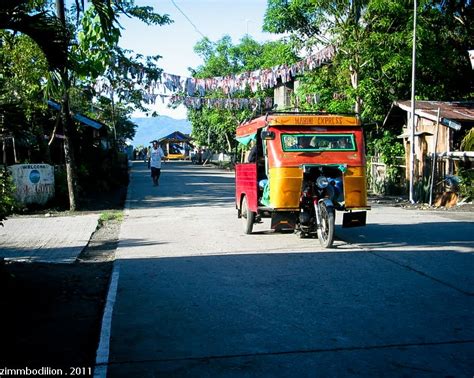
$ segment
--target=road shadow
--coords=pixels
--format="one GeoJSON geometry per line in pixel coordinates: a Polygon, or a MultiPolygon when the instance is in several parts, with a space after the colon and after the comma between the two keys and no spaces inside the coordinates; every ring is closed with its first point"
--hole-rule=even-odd
{"type": "MultiPolygon", "coordinates": [[[[111,345],[110,376],[127,376],[145,367],[158,376],[180,376],[184,372],[193,372],[190,376],[220,375],[228,371],[238,371],[240,376],[292,376],[296,370],[298,376],[311,376],[315,370],[345,376],[353,369],[363,376],[397,376],[424,370],[436,375],[451,376],[470,374],[474,367],[472,357],[474,334],[473,297],[463,292],[464,286],[454,286],[438,277],[430,277],[370,253],[346,252],[236,254],[204,256],[164,257],[152,259],[120,260],[119,294],[114,311],[111,345]],[[293,355],[294,361],[282,364],[285,355],[293,355]],[[383,351],[383,359],[376,358],[383,351]],[[260,366],[266,357],[270,360],[260,366]]],[[[455,282],[470,275],[465,254],[458,254],[457,275],[450,278],[455,282]]],[[[436,253],[425,252],[438,266],[445,266],[452,253],[436,253]]],[[[399,252],[418,257],[419,252],[399,252]]],[[[474,284],[472,274],[467,285],[474,284]]]]}
{"type": "Polygon", "coordinates": [[[167,163],[162,166],[162,171],[158,188],[152,185],[149,171],[144,163],[139,162],[133,166],[131,189],[129,205],[130,209],[139,209],[171,207],[218,207],[225,206],[230,207],[234,206],[235,187],[233,175],[217,169],[193,165],[187,162],[167,163]]]}
{"type": "Polygon", "coordinates": [[[444,221],[437,222],[431,221],[426,223],[406,224],[378,224],[368,223],[365,227],[353,228],[343,228],[340,226],[336,226],[336,236],[346,241],[357,244],[363,247],[373,249],[401,247],[430,247],[441,246],[446,249],[463,248],[469,249],[474,253],[474,222],[444,221]]]}
{"type": "MultiPolygon", "coordinates": [[[[84,248],[84,246],[69,246],[65,247],[59,246],[50,247],[46,246],[39,248],[20,248],[15,246],[3,245],[0,251],[0,258],[10,261],[20,261],[32,263],[40,262],[41,263],[50,262],[58,264],[69,264],[73,262],[78,258],[80,253],[84,248]]],[[[121,239],[118,246],[125,248],[137,248],[145,246],[150,246],[166,244],[166,242],[151,241],[142,239],[121,239]]],[[[106,241],[100,242],[96,242],[93,248],[100,250],[108,249],[113,250],[117,245],[117,241],[106,241]]]]}

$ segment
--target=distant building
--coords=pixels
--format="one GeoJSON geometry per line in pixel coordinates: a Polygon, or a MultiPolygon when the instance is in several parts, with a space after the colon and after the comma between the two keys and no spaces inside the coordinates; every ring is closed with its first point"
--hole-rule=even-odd
{"type": "Polygon", "coordinates": [[[191,141],[191,137],[178,131],[176,131],[158,140],[159,145],[161,146],[166,155],[167,159],[181,160],[190,159],[190,151],[192,147],[191,141]]]}

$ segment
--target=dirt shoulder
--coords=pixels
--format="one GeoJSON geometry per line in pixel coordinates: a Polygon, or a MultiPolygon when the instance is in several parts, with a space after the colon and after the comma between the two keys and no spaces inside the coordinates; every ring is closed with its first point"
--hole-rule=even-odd
{"type": "Polygon", "coordinates": [[[63,369],[63,373],[71,375],[71,368],[79,367],[84,369],[75,371],[75,375],[90,376],[93,372],[96,351],[99,339],[102,317],[120,229],[120,220],[106,220],[92,236],[88,245],[73,264],[56,264],[5,262],[0,265],[0,300],[3,350],[0,360],[0,366],[10,368],[39,368],[46,367],[63,369]]]}
{"type": "Polygon", "coordinates": [[[383,196],[369,195],[369,204],[373,206],[387,206],[400,207],[404,208],[408,210],[420,210],[442,212],[450,213],[463,212],[461,213],[470,212],[474,212],[474,202],[460,202],[456,205],[452,206],[430,206],[425,203],[421,203],[411,204],[407,198],[398,196],[383,196]]]}

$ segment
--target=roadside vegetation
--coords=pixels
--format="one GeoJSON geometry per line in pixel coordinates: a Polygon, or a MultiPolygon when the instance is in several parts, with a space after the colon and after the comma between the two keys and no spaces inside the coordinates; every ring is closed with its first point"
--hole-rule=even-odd
{"type": "MultiPolygon", "coordinates": [[[[292,109],[297,108],[303,111],[324,111],[338,113],[359,113],[364,123],[368,156],[377,156],[387,165],[388,177],[384,190],[388,192],[401,190],[395,187],[399,158],[403,156],[403,146],[397,137],[402,130],[381,127],[393,101],[410,98],[412,57],[413,2],[394,0],[365,0],[341,2],[326,0],[307,1],[303,0],[269,0],[264,20],[264,30],[282,35],[282,40],[260,44],[247,36],[234,45],[227,35],[215,42],[203,38],[194,49],[203,59],[204,63],[192,71],[195,77],[224,76],[257,69],[293,63],[326,46],[335,46],[336,53],[331,62],[298,77],[300,85],[292,94],[292,109]]],[[[474,5],[472,1],[423,0],[418,2],[417,17],[417,59],[416,100],[457,101],[472,100],[474,96],[474,80],[468,54],[474,33],[474,5]]],[[[193,136],[198,143],[218,152],[235,150],[235,143],[231,138],[237,124],[252,115],[252,110],[202,109],[189,110],[193,136]]],[[[272,96],[271,92],[252,93],[248,91],[238,95],[244,97],[259,97],[272,96]]],[[[223,97],[224,93],[212,92],[209,97],[223,97]]]]}
{"type": "MultiPolygon", "coordinates": [[[[4,138],[3,149],[8,150],[3,156],[3,164],[44,162],[55,165],[57,182],[56,201],[52,206],[74,210],[80,209],[82,200],[97,192],[114,190],[119,186],[128,184],[126,159],[122,153],[127,138],[133,138],[136,126],[128,119],[135,109],[145,110],[143,100],[145,94],[143,89],[147,81],[156,80],[162,71],[157,64],[160,56],[142,56],[119,47],[120,33],[119,16],[134,17],[149,25],[162,25],[172,22],[168,16],[155,13],[152,7],[135,5],[134,0],[105,2],[100,0],[68,2],[62,0],[7,1],[0,8],[0,132],[4,138]],[[104,125],[96,132],[73,119],[70,114],[81,114],[104,125]],[[58,108],[48,105],[48,100],[53,101],[58,108]]],[[[2,199],[2,218],[12,210],[7,199],[2,199]]],[[[12,188],[3,185],[2,190],[10,197],[12,188]]]]}
{"type": "MultiPolygon", "coordinates": [[[[3,164],[41,162],[57,165],[57,206],[74,210],[81,207],[81,200],[95,191],[109,191],[128,182],[122,152],[126,139],[134,136],[136,126],[128,119],[135,109],[143,110],[147,84],[160,77],[159,56],[142,56],[120,48],[120,17],[134,17],[149,25],[165,25],[172,22],[169,16],[156,13],[152,7],[136,5],[134,0],[120,1],[5,0],[0,9],[0,134],[9,141],[4,144],[9,151],[3,164]],[[90,130],[71,118],[71,111],[87,116],[105,125],[105,132],[92,138],[90,130]],[[59,106],[59,110],[47,105],[50,99],[59,106]],[[18,155],[11,150],[11,140],[18,148],[18,155]]],[[[360,114],[365,126],[368,154],[378,156],[387,164],[391,178],[395,175],[395,162],[402,148],[397,136],[402,130],[382,128],[383,121],[393,101],[410,98],[413,2],[396,0],[362,0],[342,2],[327,0],[268,0],[263,30],[282,35],[279,41],[259,43],[247,35],[235,44],[227,35],[215,41],[204,38],[196,44],[195,51],[203,60],[203,65],[189,69],[192,76],[198,78],[223,76],[294,63],[326,46],[334,46],[336,52],[331,62],[299,76],[300,85],[292,94],[292,109],[360,114]]],[[[474,98],[474,81],[468,55],[474,33],[474,3],[470,1],[442,0],[419,0],[417,12],[417,76],[416,95],[418,100],[468,100],[474,98]]],[[[196,144],[217,152],[233,152],[237,146],[233,137],[237,124],[261,112],[264,108],[235,110],[214,108],[190,109],[188,115],[193,127],[192,135],[196,144]]],[[[237,98],[263,99],[274,96],[271,89],[254,93],[248,89],[231,95],[237,98]]],[[[228,94],[214,91],[205,95],[210,98],[226,98],[228,94]]],[[[8,202],[4,212],[11,210],[8,202]]]]}
{"type": "Polygon", "coordinates": [[[13,194],[14,187],[9,174],[7,170],[3,168],[0,168],[0,226],[3,226],[3,222],[6,218],[15,208],[15,200],[13,194]]]}
{"type": "Polygon", "coordinates": [[[107,211],[101,214],[99,218],[98,226],[101,227],[107,222],[114,221],[121,223],[123,221],[124,215],[123,211],[117,210],[119,211],[107,211]]]}

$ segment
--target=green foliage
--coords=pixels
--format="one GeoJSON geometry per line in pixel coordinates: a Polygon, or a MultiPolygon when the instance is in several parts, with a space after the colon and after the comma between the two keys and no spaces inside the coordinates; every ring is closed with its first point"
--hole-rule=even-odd
{"type": "Polygon", "coordinates": [[[65,67],[67,63],[68,46],[70,34],[68,29],[64,27],[60,20],[52,12],[51,1],[44,0],[22,1],[3,1],[0,10],[0,30],[13,30],[29,36],[42,50],[46,58],[51,69],[59,69],[65,67]]]}
{"type": "Polygon", "coordinates": [[[474,151],[474,127],[468,131],[462,140],[461,143],[460,147],[462,151],[474,151]]]}
{"type": "MultiPolygon", "coordinates": [[[[276,42],[268,42],[260,44],[248,36],[242,38],[239,44],[233,45],[230,36],[225,36],[216,42],[212,42],[206,37],[196,44],[195,51],[204,59],[204,64],[193,70],[193,76],[200,78],[208,77],[223,76],[270,67],[281,64],[291,64],[299,59],[290,46],[280,41],[276,42]]],[[[213,108],[209,109],[205,108],[196,110],[192,109],[187,112],[193,128],[192,135],[197,144],[208,147],[215,151],[232,151],[236,144],[234,137],[236,125],[255,114],[252,109],[240,110],[219,109],[213,108]]],[[[242,92],[232,94],[232,97],[251,98],[262,98],[274,96],[271,90],[252,93],[248,89],[242,92]]],[[[221,98],[228,96],[218,91],[210,94],[209,97],[221,98]]]]}
{"type": "Polygon", "coordinates": [[[44,141],[42,125],[47,120],[46,104],[44,97],[45,86],[44,79],[48,69],[48,65],[44,55],[35,42],[25,35],[15,35],[8,31],[0,31],[0,115],[2,119],[0,127],[5,129],[7,134],[12,135],[15,139],[17,146],[36,145],[38,150],[44,151],[44,141]]]}
{"type": "MultiPolygon", "coordinates": [[[[124,112],[128,115],[135,109],[143,111],[147,110],[143,105],[143,101],[146,90],[142,89],[150,82],[159,78],[162,71],[157,65],[161,56],[143,56],[121,48],[118,45],[121,34],[118,24],[113,23],[110,30],[104,30],[97,9],[93,5],[83,12],[78,20],[75,44],[72,45],[70,57],[73,63],[74,79],[75,86],[91,94],[89,101],[97,104],[97,108],[102,109],[110,115],[99,117],[103,120],[107,120],[109,124],[115,124],[115,130],[121,128],[115,123],[123,116],[124,112]],[[95,93],[91,90],[98,78],[106,83],[113,93],[107,94],[95,93]],[[111,101],[112,95],[119,106],[113,109],[114,105],[111,101]],[[117,114],[112,114],[117,110],[117,114]]],[[[124,14],[130,17],[136,17],[146,23],[160,25],[167,24],[172,22],[167,15],[161,15],[154,13],[152,7],[139,7],[134,5],[134,0],[121,3],[112,3],[112,8],[115,15],[124,14]]]]}
{"type": "Polygon", "coordinates": [[[58,207],[58,208],[62,208],[66,209],[69,203],[67,177],[65,166],[56,166],[54,171],[55,181],[55,190],[54,205],[58,207]]]}
{"type": "Polygon", "coordinates": [[[211,42],[208,38],[204,38],[195,45],[194,51],[203,58],[204,64],[193,70],[194,76],[201,78],[219,76],[226,76],[232,74],[264,68],[268,68],[280,64],[291,64],[299,59],[290,45],[279,41],[259,43],[248,36],[243,37],[238,45],[233,45],[231,38],[227,35],[216,42],[211,42]]]}
{"type": "Polygon", "coordinates": [[[299,88],[296,94],[300,110],[317,111],[327,111],[333,113],[351,113],[353,110],[353,99],[343,92],[347,86],[347,81],[344,76],[335,74],[339,70],[337,66],[333,65],[323,67],[316,72],[306,74],[301,79],[299,88]],[[311,101],[307,102],[307,96],[311,96],[311,101]],[[314,97],[314,96],[316,96],[316,103],[314,97]]]}
{"type": "MultiPolygon", "coordinates": [[[[44,144],[43,123],[47,123],[46,99],[54,99],[63,105],[60,115],[63,125],[57,124],[68,135],[65,159],[71,172],[69,194],[71,209],[75,207],[75,182],[76,171],[74,161],[81,163],[88,157],[74,156],[73,151],[85,151],[82,137],[85,133],[70,121],[69,113],[71,109],[69,100],[73,92],[84,92],[76,96],[73,110],[95,109],[85,114],[94,113],[95,117],[108,123],[110,127],[114,147],[118,147],[125,138],[133,136],[135,126],[126,118],[134,108],[143,109],[142,102],[145,91],[136,89],[137,84],[146,85],[143,79],[156,80],[161,72],[156,63],[159,57],[143,57],[119,48],[120,28],[118,21],[120,15],[137,18],[148,24],[164,25],[171,22],[168,16],[154,13],[152,7],[135,6],[135,0],[90,0],[85,8],[85,1],[75,1],[75,6],[62,0],[56,0],[59,9],[72,5],[65,20],[63,12],[55,14],[56,8],[53,0],[12,1],[0,5],[0,31],[4,29],[14,30],[15,34],[4,33],[0,38],[0,63],[9,62],[9,66],[0,65],[0,113],[5,118],[8,129],[16,138],[13,127],[19,124],[28,131],[25,145],[32,146],[29,151],[44,144]],[[112,90],[108,100],[90,90],[100,75],[112,90]],[[11,48],[3,43],[9,38],[16,47],[24,40],[20,54],[13,56],[11,48]],[[32,39],[43,52],[40,60],[35,47],[32,39]],[[139,77],[129,74],[135,71],[146,73],[139,77]],[[22,68],[17,76],[13,68],[22,68]],[[132,106],[122,106],[121,101],[125,101],[132,106]],[[28,122],[17,122],[22,118],[28,122]],[[39,80],[36,74],[41,71],[39,80]]],[[[113,176],[106,182],[109,186],[115,180],[124,181],[121,168],[117,169],[115,164],[121,160],[116,158],[109,161],[92,161],[78,173],[91,172],[93,167],[102,163],[110,164],[110,169],[104,171],[113,176]]],[[[47,161],[49,157],[48,145],[38,148],[44,153],[38,160],[47,161]]]]}
{"type": "Polygon", "coordinates": [[[22,35],[16,36],[10,32],[0,30],[0,105],[5,104],[20,103],[25,118],[31,120],[36,112],[44,111],[46,107],[43,96],[45,87],[44,82],[44,77],[48,68],[44,55],[36,44],[29,37],[22,35]]]}
{"type": "Polygon", "coordinates": [[[199,110],[188,110],[188,118],[192,125],[192,133],[193,139],[198,145],[205,146],[214,151],[225,151],[229,152],[233,150],[236,144],[234,137],[236,126],[245,119],[249,117],[252,111],[248,110],[237,111],[220,109],[204,108],[199,110]]]}
{"type": "Polygon", "coordinates": [[[474,168],[463,168],[459,170],[458,175],[460,179],[460,186],[459,184],[460,196],[467,201],[471,201],[474,200],[474,168]]]}
{"type": "MultiPolygon", "coordinates": [[[[120,36],[120,27],[117,21],[119,14],[137,18],[148,24],[162,25],[172,22],[167,15],[160,15],[154,12],[152,7],[136,6],[134,0],[106,2],[95,0],[88,3],[86,7],[76,2],[77,7],[71,7],[68,19],[68,36],[64,36],[59,28],[54,38],[50,38],[50,44],[62,37],[68,57],[71,104],[71,109],[99,120],[108,125],[112,136],[116,133],[119,146],[126,139],[134,136],[136,126],[129,120],[129,116],[134,109],[146,110],[143,106],[143,98],[145,91],[137,88],[137,84],[146,85],[145,80],[156,80],[162,72],[157,66],[159,56],[145,57],[120,48],[118,44],[120,36]],[[108,82],[113,90],[115,105],[111,99],[93,91],[93,85],[100,76],[108,82]],[[132,72],[143,72],[144,76],[139,77],[132,72]]],[[[42,123],[51,122],[48,118],[46,99],[55,99],[60,103],[66,86],[58,70],[49,70],[47,55],[53,47],[43,48],[51,34],[54,30],[45,26],[43,30],[38,30],[38,34],[44,33],[44,42],[38,45],[31,33],[19,34],[1,30],[2,26],[14,27],[7,20],[13,13],[25,16],[44,17],[57,20],[53,1],[38,0],[15,5],[6,5],[0,9],[0,113],[4,115],[5,125],[14,135],[18,141],[28,144],[36,144],[36,135],[44,135],[42,123]]]]}
{"type": "Polygon", "coordinates": [[[263,30],[274,33],[282,33],[293,32],[292,37],[299,42],[304,42],[310,40],[320,34],[323,18],[323,13],[318,1],[308,0],[295,0],[291,1],[281,0],[268,0],[268,4],[264,20],[263,30]]]}
{"type": "MultiPolygon", "coordinates": [[[[362,0],[347,2],[334,2],[330,0],[269,0],[264,26],[267,31],[291,34],[290,40],[298,46],[304,46],[308,49],[318,49],[313,46],[332,44],[338,48],[331,68],[324,67],[314,72],[306,73],[298,94],[302,108],[332,111],[353,110],[356,103],[360,105],[360,114],[365,121],[382,122],[392,101],[410,97],[413,14],[413,2],[394,0],[362,0]],[[320,97],[317,105],[306,104],[307,95],[320,97]],[[343,102],[338,107],[336,102],[343,102]]],[[[441,100],[458,100],[472,98],[474,81],[466,50],[472,48],[472,36],[474,32],[474,2],[421,0],[418,7],[417,46],[417,95],[418,99],[441,100]]]]}
{"type": "Polygon", "coordinates": [[[102,213],[99,218],[99,227],[101,227],[106,223],[111,221],[122,222],[124,218],[124,214],[123,211],[107,211],[103,213],[102,213]]]}
{"type": "Polygon", "coordinates": [[[404,174],[404,169],[399,168],[403,164],[404,148],[403,146],[392,132],[385,130],[380,137],[376,138],[368,142],[369,155],[379,156],[381,162],[386,165],[385,172],[386,176],[384,182],[376,182],[372,178],[371,183],[377,186],[374,190],[378,193],[395,194],[400,194],[400,191],[404,189],[400,187],[400,183],[404,174]]]}
{"type": "Polygon", "coordinates": [[[374,147],[375,154],[378,155],[383,163],[391,167],[397,165],[398,159],[396,159],[404,156],[404,149],[402,143],[399,142],[394,134],[389,131],[384,131],[382,136],[376,139],[372,142],[374,147]]]}
{"type": "Polygon", "coordinates": [[[14,188],[12,180],[8,170],[4,168],[0,168],[0,226],[3,226],[3,221],[12,213],[15,208],[16,202],[14,198],[14,188]]]}

